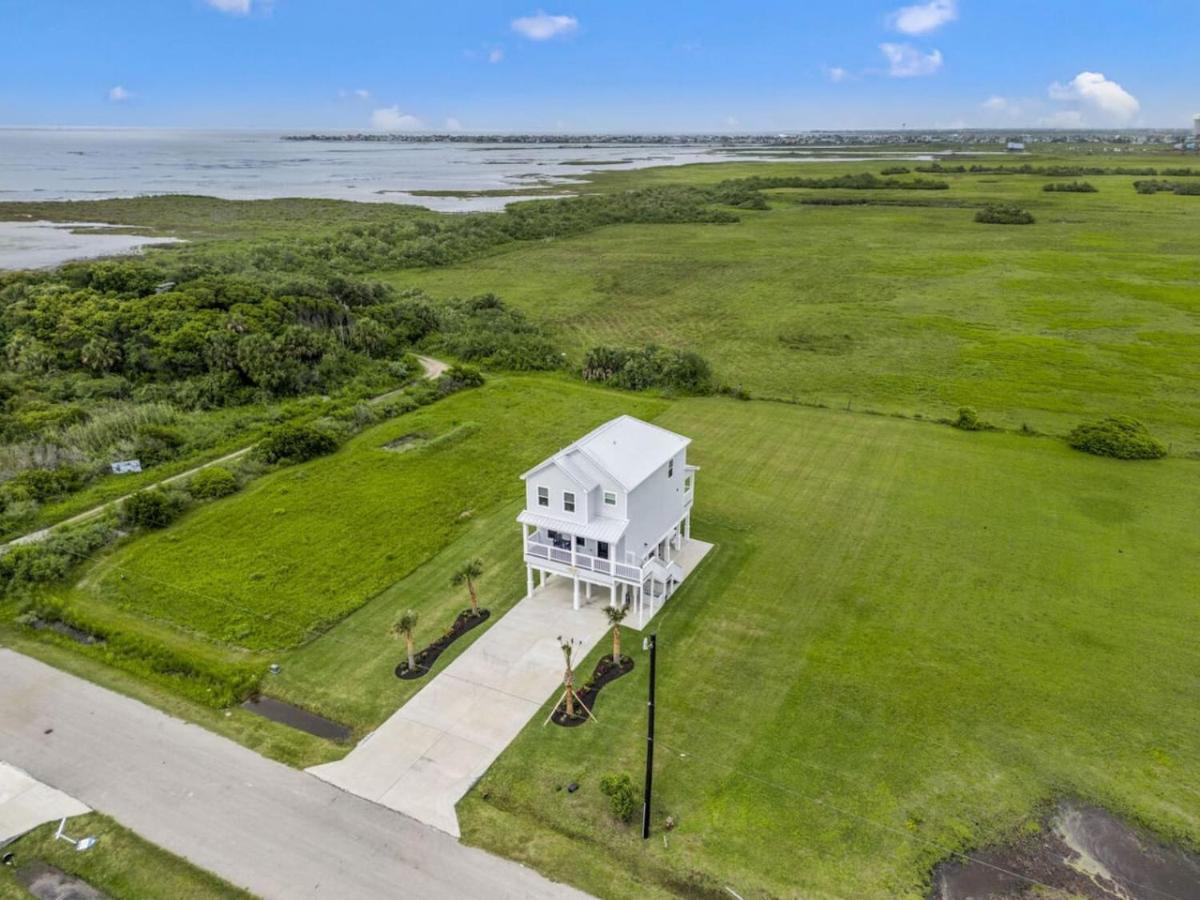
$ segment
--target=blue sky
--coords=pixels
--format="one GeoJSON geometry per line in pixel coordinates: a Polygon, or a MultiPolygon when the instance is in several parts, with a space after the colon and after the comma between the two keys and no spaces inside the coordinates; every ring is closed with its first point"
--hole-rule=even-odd
{"type": "Polygon", "coordinates": [[[1200,2],[1191,0],[931,0],[911,4],[862,0],[741,3],[547,0],[543,3],[377,0],[0,0],[0,125],[99,125],[419,130],[596,130],[776,131],[827,128],[1086,126],[1186,126],[1200,106],[1200,85],[1195,73],[1200,2]]]}

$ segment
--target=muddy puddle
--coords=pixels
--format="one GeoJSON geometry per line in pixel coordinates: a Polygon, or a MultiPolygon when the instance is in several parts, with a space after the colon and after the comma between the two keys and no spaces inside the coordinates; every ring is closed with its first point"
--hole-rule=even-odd
{"type": "Polygon", "coordinates": [[[242,704],[242,708],[275,722],[289,726],[315,736],[339,742],[347,741],[353,732],[346,726],[285,702],[269,697],[250,698],[242,704]]]}
{"type": "Polygon", "coordinates": [[[1151,836],[1129,826],[1101,808],[1066,802],[1056,810],[1040,833],[1009,846],[982,849],[971,854],[973,860],[944,862],[934,870],[932,897],[936,900],[981,900],[985,898],[1040,897],[1062,895],[1100,900],[1200,900],[1200,857],[1178,848],[1162,846],[1151,836]]]}
{"type": "Polygon", "coordinates": [[[35,862],[19,868],[16,874],[17,881],[34,897],[40,900],[107,900],[107,896],[82,880],[69,875],[55,867],[41,862],[35,862]]]}

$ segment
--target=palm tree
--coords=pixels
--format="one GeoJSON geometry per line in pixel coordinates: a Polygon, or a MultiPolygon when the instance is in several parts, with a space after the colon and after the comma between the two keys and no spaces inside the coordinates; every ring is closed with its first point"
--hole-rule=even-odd
{"type": "Polygon", "coordinates": [[[479,613],[477,596],[474,581],[483,573],[483,565],[481,559],[474,559],[464,564],[453,573],[451,580],[452,585],[457,586],[466,583],[469,592],[472,614],[477,617],[479,613]]]}
{"type": "Polygon", "coordinates": [[[627,615],[627,608],[623,606],[618,607],[608,606],[605,611],[612,628],[613,649],[612,658],[614,665],[620,665],[621,655],[620,624],[627,615]]]}
{"type": "Polygon", "coordinates": [[[411,609],[403,612],[391,628],[394,636],[402,636],[406,642],[408,669],[411,673],[416,670],[414,651],[414,632],[418,622],[418,613],[411,609]]]}
{"type": "Polygon", "coordinates": [[[575,705],[576,695],[574,687],[574,672],[572,660],[575,644],[574,639],[564,639],[561,635],[558,639],[564,656],[565,670],[563,679],[566,716],[570,719],[575,718],[575,705]]]}

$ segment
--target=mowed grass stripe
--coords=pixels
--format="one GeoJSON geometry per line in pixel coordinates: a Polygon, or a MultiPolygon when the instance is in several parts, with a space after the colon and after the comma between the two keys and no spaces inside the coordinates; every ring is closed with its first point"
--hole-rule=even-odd
{"type": "MultiPolygon", "coordinates": [[[[661,614],[657,719],[661,746],[655,784],[658,808],[679,821],[665,848],[612,824],[595,782],[608,771],[641,771],[646,666],[604,693],[600,728],[526,730],[461,806],[472,839],[492,847],[509,840],[488,830],[497,822],[563,833],[664,886],[706,876],[748,895],[892,896],[921,894],[931,865],[950,848],[967,849],[1003,839],[1037,816],[1043,804],[1064,793],[1081,795],[1178,837],[1200,843],[1200,761],[1191,750],[1200,738],[1200,713],[1183,701],[1200,677],[1194,585],[1200,582],[1200,537],[1192,526],[1200,495],[1189,461],[1126,464],[1082,456],[1049,439],[963,432],[931,425],[783,405],[706,399],[675,402],[657,421],[694,438],[691,457],[700,464],[694,534],[719,546],[661,614]],[[553,789],[574,780],[583,786],[570,800],[553,789]]],[[[549,844],[522,857],[564,878],[571,873],[570,857],[549,844]]]]}

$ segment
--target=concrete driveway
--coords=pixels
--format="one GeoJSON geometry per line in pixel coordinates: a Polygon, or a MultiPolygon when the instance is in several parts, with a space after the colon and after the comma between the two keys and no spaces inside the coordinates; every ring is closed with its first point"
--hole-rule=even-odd
{"type": "Polygon", "coordinates": [[[457,837],[460,833],[454,806],[560,686],[564,662],[557,636],[573,637],[582,643],[576,659],[581,659],[609,629],[603,609],[609,592],[597,590],[590,605],[573,611],[571,581],[556,577],[521,601],[342,760],[308,769],[311,773],[350,792],[406,814],[457,837]]]}
{"type": "Polygon", "coordinates": [[[263,757],[220,736],[11,651],[0,648],[0,757],[115,819],[147,839],[264,898],[357,898],[418,897],[428,900],[479,898],[577,898],[585,896],[519,865],[461,845],[448,835],[263,757]]]}
{"type": "MultiPolygon", "coordinates": [[[[521,601],[342,760],[308,769],[311,773],[357,795],[403,813],[457,837],[460,833],[455,805],[552,696],[562,689],[563,659],[557,636],[572,637],[582,644],[575,658],[580,661],[610,631],[604,609],[609,597],[608,589],[597,589],[580,610],[572,609],[572,582],[564,577],[555,577],[521,601]]],[[[692,540],[677,559],[686,578],[712,547],[710,543],[692,540]]]]}

